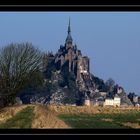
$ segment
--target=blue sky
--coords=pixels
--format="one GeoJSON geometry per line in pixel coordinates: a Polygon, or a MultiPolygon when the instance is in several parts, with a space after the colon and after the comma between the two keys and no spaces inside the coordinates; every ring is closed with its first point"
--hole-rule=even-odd
{"type": "Polygon", "coordinates": [[[0,48],[12,42],[17,43],[26,42],[30,42],[32,43],[43,51],[53,51],[54,53],[57,51],[61,44],[63,45],[65,41],[67,34],[68,20],[70,16],[71,20],[71,25],[72,35],[74,42],[82,52],[83,55],[89,56],[90,60],[90,68],[92,73],[106,81],[109,78],[113,78],[119,85],[124,87],[127,93],[130,92],[134,92],[140,96],[140,31],[140,12],[0,12],[0,48]]]}

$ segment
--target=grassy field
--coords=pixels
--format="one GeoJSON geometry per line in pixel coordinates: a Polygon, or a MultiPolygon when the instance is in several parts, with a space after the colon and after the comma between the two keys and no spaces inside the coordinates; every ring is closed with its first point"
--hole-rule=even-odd
{"type": "Polygon", "coordinates": [[[5,122],[0,124],[0,128],[31,128],[33,118],[34,114],[33,112],[34,108],[33,106],[29,106],[25,108],[21,111],[16,114],[16,115],[9,119],[5,122]]]}
{"type": "Polygon", "coordinates": [[[117,128],[140,128],[140,108],[109,108],[98,107],[76,106],[55,106],[35,105],[23,105],[19,106],[7,107],[0,111],[0,128],[40,128],[90,128],[94,129],[103,128],[103,129],[110,128],[112,129],[117,128]]]}
{"type": "Polygon", "coordinates": [[[66,114],[60,115],[58,116],[67,124],[73,128],[140,128],[140,112],[131,112],[133,113],[119,114],[96,114],[92,115],[86,114],[79,114],[75,115],[69,114],[70,115],[66,114]]]}

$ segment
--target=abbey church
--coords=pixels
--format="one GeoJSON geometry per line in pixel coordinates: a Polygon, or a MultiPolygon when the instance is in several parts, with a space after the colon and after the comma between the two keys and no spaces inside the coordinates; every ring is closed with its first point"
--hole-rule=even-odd
{"type": "Polygon", "coordinates": [[[55,57],[55,62],[58,67],[58,69],[60,69],[64,66],[62,65],[67,65],[68,67],[69,72],[73,72],[76,76],[76,82],[79,83],[83,81],[85,79],[90,79],[90,64],[89,60],[90,61],[88,57],[86,56],[82,56],[82,54],[80,50],[79,51],[76,45],[73,45],[73,40],[71,35],[71,31],[70,22],[69,20],[68,30],[68,34],[65,41],[65,45],[63,46],[61,45],[59,50],[58,51],[57,55],[55,57]]]}
{"type": "Polygon", "coordinates": [[[76,44],[73,44],[73,40],[71,34],[71,30],[70,19],[69,21],[67,35],[64,45],[60,45],[60,47],[57,53],[54,55],[52,56],[51,54],[51,60],[53,60],[53,65],[55,65],[57,70],[62,72],[63,68],[66,67],[69,73],[73,73],[75,76],[75,83],[77,86],[80,92],[84,93],[84,94],[87,98],[86,92],[91,93],[93,92],[95,87],[94,84],[94,83],[91,77],[90,70],[90,60],[87,56],[83,56],[80,50],[79,51],[76,44]]]}

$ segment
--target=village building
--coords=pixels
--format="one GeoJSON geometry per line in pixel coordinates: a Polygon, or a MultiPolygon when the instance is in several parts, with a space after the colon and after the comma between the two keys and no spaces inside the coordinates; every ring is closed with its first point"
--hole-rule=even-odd
{"type": "Polygon", "coordinates": [[[104,96],[104,98],[107,94],[107,92],[99,92],[101,96],[104,96]]]}
{"type": "Polygon", "coordinates": [[[136,95],[134,96],[133,97],[133,101],[134,103],[138,103],[138,96],[136,95]]]}
{"type": "Polygon", "coordinates": [[[138,107],[139,109],[140,105],[139,102],[138,104],[137,102],[135,105],[135,107],[138,107]]]}
{"type": "Polygon", "coordinates": [[[123,88],[122,87],[118,87],[117,90],[117,94],[119,94],[123,92],[123,88]]]}
{"type": "Polygon", "coordinates": [[[90,106],[91,104],[91,103],[90,99],[85,99],[84,105],[86,106],[90,106]]]}
{"type": "Polygon", "coordinates": [[[91,105],[91,101],[89,97],[87,95],[85,91],[85,95],[84,104],[86,106],[90,106],[91,105]]]}
{"type": "Polygon", "coordinates": [[[114,101],[113,106],[119,107],[121,103],[121,98],[116,94],[114,98],[114,101]]]}
{"type": "Polygon", "coordinates": [[[105,98],[104,106],[113,106],[114,99],[113,101],[113,99],[107,98],[106,100],[105,98]]]}
{"type": "Polygon", "coordinates": [[[95,89],[95,93],[99,93],[99,90],[97,89],[95,89]]]}
{"type": "Polygon", "coordinates": [[[121,101],[120,97],[117,96],[119,95],[115,95],[114,99],[105,99],[104,106],[110,106],[119,107],[121,103],[121,101]]]}

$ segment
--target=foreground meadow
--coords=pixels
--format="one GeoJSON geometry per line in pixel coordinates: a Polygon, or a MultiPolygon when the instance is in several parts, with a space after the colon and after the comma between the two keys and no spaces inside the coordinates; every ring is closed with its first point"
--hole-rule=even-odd
{"type": "Polygon", "coordinates": [[[105,129],[116,128],[140,128],[140,109],[138,108],[131,107],[127,108],[123,108],[105,107],[88,107],[84,106],[78,107],[60,106],[51,106],[49,110],[57,112],[57,116],[62,120],[69,126],[73,128],[91,128],[96,129],[101,128],[105,129]]]}
{"type": "Polygon", "coordinates": [[[82,106],[55,106],[35,105],[23,105],[19,106],[16,106],[4,108],[5,109],[0,110],[0,127],[1,129],[6,128],[91,128],[95,129],[100,128],[106,129],[111,128],[111,129],[118,128],[125,128],[129,129],[134,128],[140,128],[140,108],[124,108],[102,107],[96,107],[90,106],[92,107],[82,106]]]}

